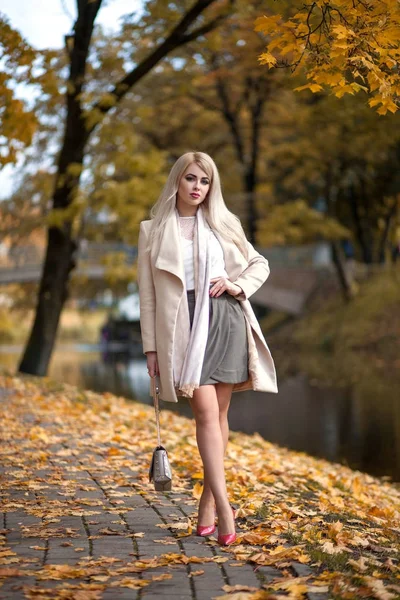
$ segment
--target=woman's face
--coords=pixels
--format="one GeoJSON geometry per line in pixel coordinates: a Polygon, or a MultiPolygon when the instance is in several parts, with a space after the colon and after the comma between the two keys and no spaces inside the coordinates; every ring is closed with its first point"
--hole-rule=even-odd
{"type": "Polygon", "coordinates": [[[177,195],[176,206],[180,215],[183,216],[191,216],[195,214],[199,205],[203,202],[206,197],[210,187],[210,180],[206,173],[194,162],[187,167],[180,180],[177,195]]]}

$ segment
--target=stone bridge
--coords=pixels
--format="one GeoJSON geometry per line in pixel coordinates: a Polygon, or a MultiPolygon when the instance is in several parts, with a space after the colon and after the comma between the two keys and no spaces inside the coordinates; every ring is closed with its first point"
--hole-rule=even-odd
{"type": "MultiPolygon", "coordinates": [[[[327,276],[335,276],[331,265],[315,266],[303,253],[297,263],[287,258],[287,249],[279,249],[278,255],[275,249],[260,250],[269,260],[271,271],[269,278],[265,283],[251,298],[252,303],[267,308],[276,309],[294,315],[298,315],[302,313],[309,298],[327,276]]],[[[90,243],[80,248],[77,258],[77,267],[74,272],[78,275],[82,275],[90,279],[100,279],[104,277],[106,268],[101,260],[110,253],[121,252],[125,254],[127,264],[131,264],[136,260],[137,251],[135,247],[122,244],[102,244],[90,243]]],[[[43,263],[43,256],[30,252],[23,254],[10,254],[0,259],[0,285],[15,283],[21,284],[39,281],[41,275],[43,263]]]]}

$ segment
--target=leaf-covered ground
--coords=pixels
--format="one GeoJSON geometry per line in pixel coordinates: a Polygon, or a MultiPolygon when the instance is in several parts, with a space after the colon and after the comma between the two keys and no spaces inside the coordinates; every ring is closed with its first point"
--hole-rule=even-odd
{"type": "Polygon", "coordinates": [[[199,600],[210,598],[251,599],[300,598],[369,599],[394,600],[400,598],[400,486],[348,468],[273,445],[257,435],[231,434],[226,461],[230,497],[238,513],[238,542],[225,550],[217,545],[214,536],[206,540],[194,536],[197,500],[201,492],[201,467],[195,441],[193,421],[164,410],[161,425],[173,468],[174,486],[172,494],[156,494],[148,482],[147,471],[156,436],[152,408],[106,394],[100,395],[43,379],[7,377],[0,377],[0,502],[4,520],[0,530],[0,598],[56,599],[84,600],[130,598],[191,598],[199,600]]]}

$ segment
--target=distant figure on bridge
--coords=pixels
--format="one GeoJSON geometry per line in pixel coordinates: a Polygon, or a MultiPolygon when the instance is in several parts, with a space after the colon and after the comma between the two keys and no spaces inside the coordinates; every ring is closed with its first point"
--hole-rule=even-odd
{"type": "Polygon", "coordinates": [[[211,156],[201,152],[187,152],[176,161],[158,200],[151,211],[151,219],[141,222],[138,249],[138,275],[142,337],[149,375],[160,377],[160,398],[170,402],[177,402],[180,395],[189,398],[196,422],[197,441],[204,468],[204,489],[200,500],[197,533],[206,537],[215,531],[215,507],[218,517],[218,542],[226,546],[236,539],[234,521],[227,494],[223,458],[228,439],[229,429],[227,417],[232,391],[251,389],[277,393],[276,373],[272,357],[248,298],[264,283],[270,272],[268,261],[247,241],[239,219],[228,210],[223,199],[218,170],[211,156]]]}

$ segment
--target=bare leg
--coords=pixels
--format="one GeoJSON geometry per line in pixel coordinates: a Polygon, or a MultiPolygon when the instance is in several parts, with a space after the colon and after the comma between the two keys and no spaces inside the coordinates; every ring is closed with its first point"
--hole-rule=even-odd
{"type": "MultiPolygon", "coordinates": [[[[219,408],[219,420],[224,446],[224,455],[227,447],[229,435],[228,412],[232,394],[233,384],[221,383],[215,384],[219,408]]],[[[208,515],[210,513],[211,505],[214,506],[215,502],[206,476],[204,478],[204,487],[202,497],[200,502],[202,509],[205,508],[208,515]]],[[[211,524],[212,520],[206,522],[211,524]]]]}
{"type": "MultiPolygon", "coordinates": [[[[216,505],[219,521],[219,533],[225,534],[234,532],[234,521],[227,495],[224,467],[224,439],[220,423],[220,409],[216,390],[214,385],[205,385],[195,390],[191,404],[196,422],[196,431],[197,443],[203,464],[205,479],[216,505]]],[[[198,510],[202,509],[202,517],[205,521],[200,524],[212,524],[214,520],[214,502],[210,503],[208,496],[203,497],[198,510]]]]}

